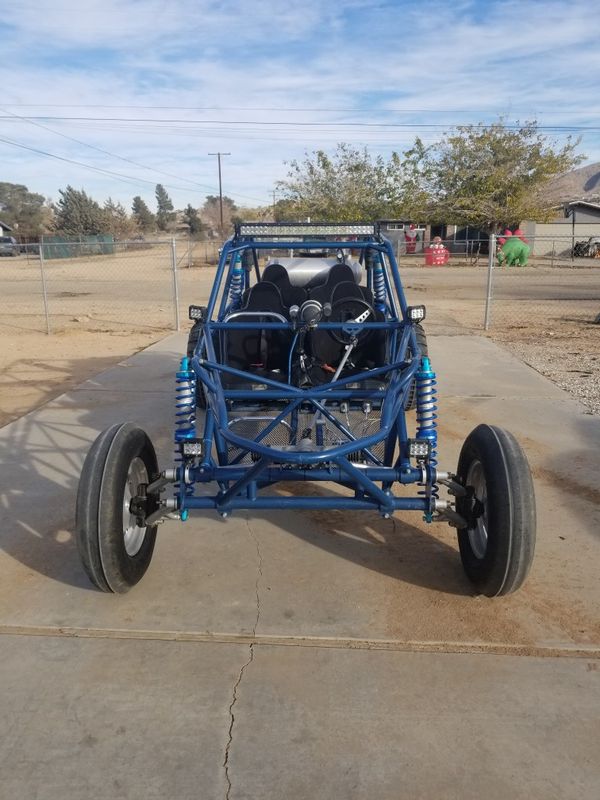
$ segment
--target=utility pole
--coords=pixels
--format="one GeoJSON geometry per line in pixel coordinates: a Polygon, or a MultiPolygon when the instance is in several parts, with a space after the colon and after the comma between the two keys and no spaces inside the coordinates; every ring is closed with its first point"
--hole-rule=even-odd
{"type": "Polygon", "coordinates": [[[219,193],[220,211],[220,229],[222,238],[224,234],[223,213],[223,204],[222,183],[221,160],[221,156],[228,156],[232,153],[226,153],[218,152],[216,153],[210,153],[207,155],[217,156],[218,160],[219,193]]]}

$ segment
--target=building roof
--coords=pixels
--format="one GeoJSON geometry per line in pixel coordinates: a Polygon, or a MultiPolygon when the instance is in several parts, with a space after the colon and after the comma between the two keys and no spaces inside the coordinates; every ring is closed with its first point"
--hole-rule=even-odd
{"type": "Polygon", "coordinates": [[[600,203],[593,202],[581,200],[574,200],[567,203],[566,206],[570,208],[574,206],[584,206],[589,208],[600,212],[600,203]]]}
{"type": "Polygon", "coordinates": [[[1,220],[0,221],[0,227],[5,230],[10,231],[12,231],[13,230],[11,226],[1,220]]]}

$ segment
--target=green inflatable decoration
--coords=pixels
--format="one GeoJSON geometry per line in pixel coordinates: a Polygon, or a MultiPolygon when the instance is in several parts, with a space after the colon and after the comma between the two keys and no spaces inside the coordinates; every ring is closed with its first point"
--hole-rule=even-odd
{"type": "Polygon", "coordinates": [[[516,265],[523,266],[527,265],[528,259],[530,252],[530,247],[519,239],[516,235],[508,238],[498,254],[498,262],[500,265],[505,264],[508,266],[516,265]]]}

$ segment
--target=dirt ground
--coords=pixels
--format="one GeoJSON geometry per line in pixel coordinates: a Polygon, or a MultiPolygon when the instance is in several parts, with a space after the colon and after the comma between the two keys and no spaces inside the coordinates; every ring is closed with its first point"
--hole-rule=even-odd
{"type": "Polygon", "coordinates": [[[2,348],[0,352],[0,427],[30,411],[87,379],[149,345],[161,337],[162,333],[136,332],[107,332],[101,333],[83,330],[66,330],[49,336],[41,332],[23,330],[17,331],[4,325],[0,325],[2,348]]]}
{"type": "MultiPolygon", "coordinates": [[[[0,282],[0,426],[157,340],[174,328],[174,291],[170,244],[162,244],[146,250],[126,250],[110,255],[48,261],[44,266],[52,335],[46,335],[39,260],[27,256],[1,260],[0,282]]],[[[473,332],[492,338],[579,399],[590,413],[600,414],[600,326],[592,323],[600,310],[600,266],[586,264],[552,269],[534,264],[526,269],[495,269],[490,329],[483,331],[488,272],[484,263],[478,266],[454,265],[434,270],[401,262],[401,271],[409,303],[426,303],[428,311],[426,327],[430,334],[473,332]]],[[[187,327],[187,304],[206,301],[215,269],[204,264],[204,249],[189,255],[181,246],[177,257],[179,306],[182,331],[187,327]]]]}

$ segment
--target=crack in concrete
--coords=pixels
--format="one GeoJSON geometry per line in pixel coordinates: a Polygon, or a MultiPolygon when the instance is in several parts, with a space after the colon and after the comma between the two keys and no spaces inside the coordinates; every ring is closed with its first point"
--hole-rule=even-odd
{"type": "MultiPolygon", "coordinates": [[[[232,700],[229,707],[229,720],[228,739],[225,750],[223,765],[227,786],[225,798],[229,800],[232,788],[232,784],[229,771],[229,760],[230,752],[233,741],[233,731],[235,723],[235,719],[234,708],[237,702],[238,696],[238,692],[245,670],[252,662],[254,658],[254,642],[249,645],[249,659],[242,665],[232,692],[232,700]]],[[[252,631],[252,635],[255,637],[260,617],[260,592],[259,588],[263,573],[262,572],[263,561],[258,540],[250,525],[248,518],[246,516],[246,525],[250,536],[253,540],[255,545],[258,559],[257,574],[255,583],[256,605],[256,616],[252,631]]]]}
{"type": "Polygon", "coordinates": [[[232,785],[229,770],[229,759],[230,751],[233,741],[233,730],[235,722],[234,707],[237,701],[237,693],[245,670],[253,660],[254,656],[254,645],[250,643],[249,647],[250,655],[248,659],[241,668],[236,682],[233,689],[232,701],[229,707],[229,715],[230,721],[228,733],[228,740],[225,751],[223,766],[227,783],[226,800],[230,800],[230,796],[232,785]]]}

